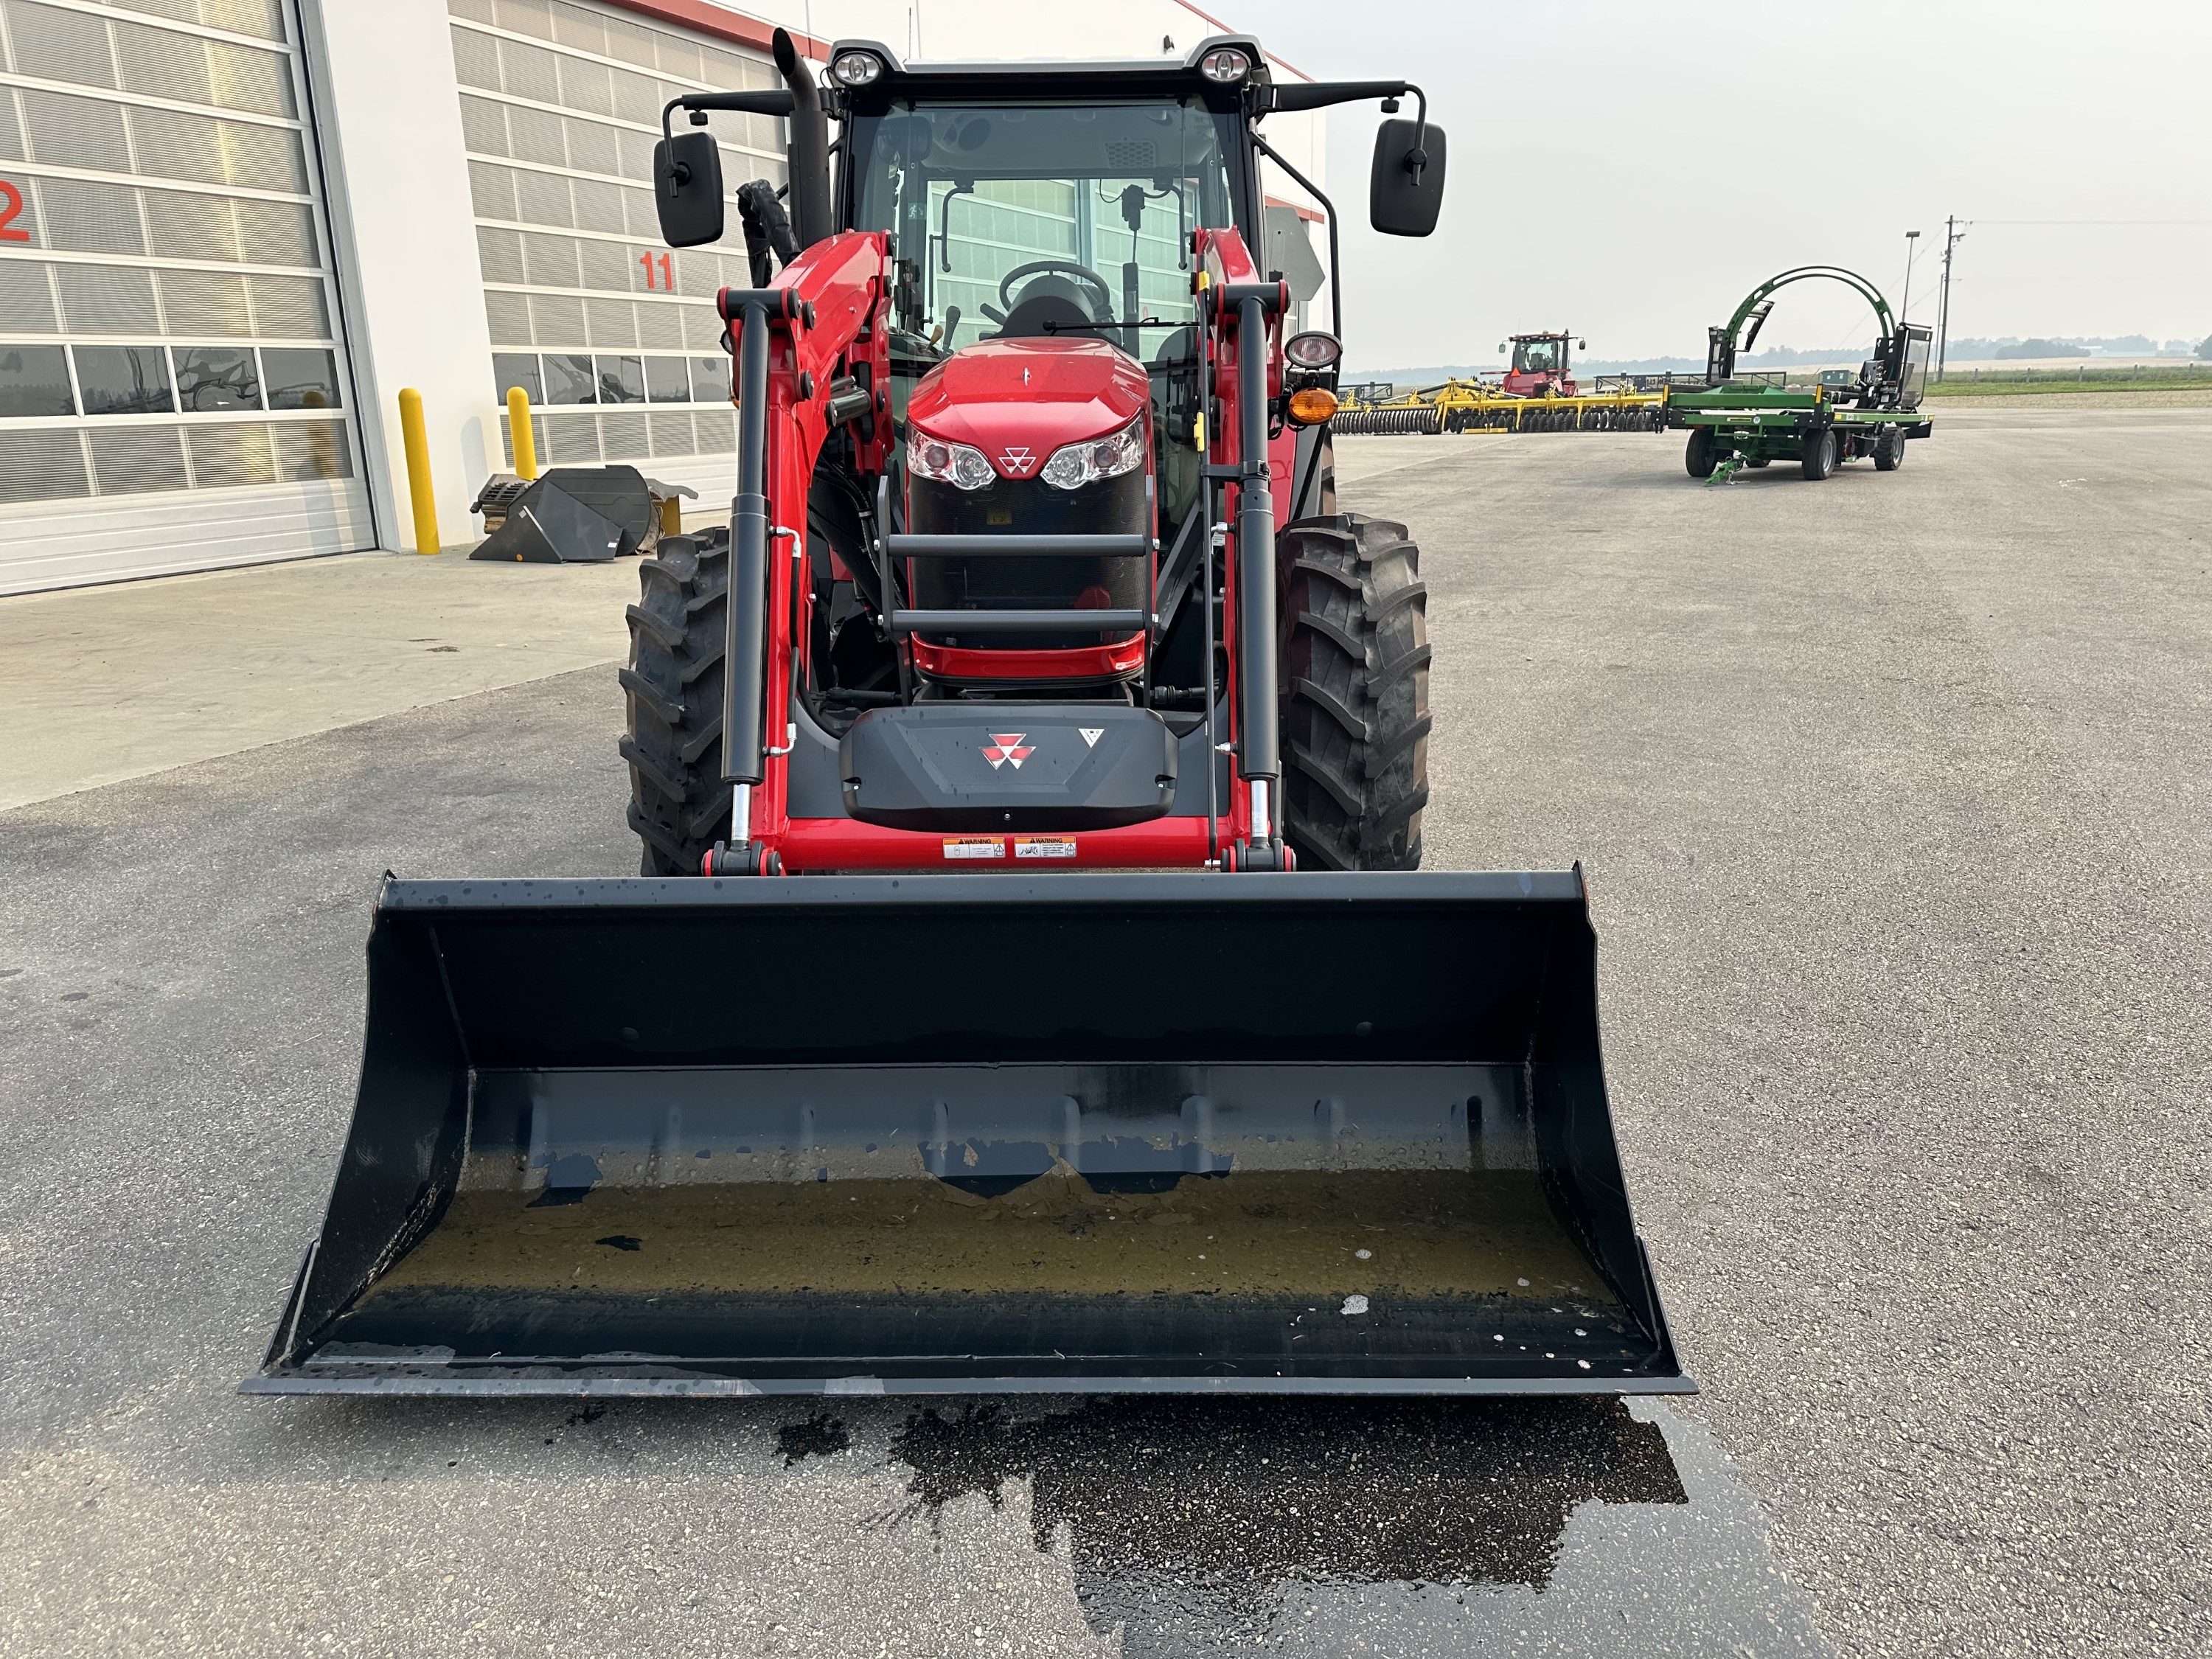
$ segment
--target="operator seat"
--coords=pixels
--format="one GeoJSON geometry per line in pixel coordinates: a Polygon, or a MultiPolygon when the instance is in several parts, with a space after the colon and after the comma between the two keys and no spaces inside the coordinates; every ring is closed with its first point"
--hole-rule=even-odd
{"type": "Polygon", "coordinates": [[[1000,325],[997,338],[1048,337],[1052,331],[1046,325],[1059,328],[1091,325],[1099,321],[1082,302],[1080,289],[1073,281],[1048,273],[1036,276],[1023,288],[1021,297],[1000,325]]]}

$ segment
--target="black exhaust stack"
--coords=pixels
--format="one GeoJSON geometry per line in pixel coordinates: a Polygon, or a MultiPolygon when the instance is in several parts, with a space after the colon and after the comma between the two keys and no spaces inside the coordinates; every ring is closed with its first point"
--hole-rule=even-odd
{"type": "Polygon", "coordinates": [[[811,69],[799,54],[787,30],[779,27],[773,35],[772,52],[777,66],[793,95],[794,107],[789,120],[789,210],[796,241],[801,250],[835,234],[828,156],[829,143],[827,118],[811,69]]]}

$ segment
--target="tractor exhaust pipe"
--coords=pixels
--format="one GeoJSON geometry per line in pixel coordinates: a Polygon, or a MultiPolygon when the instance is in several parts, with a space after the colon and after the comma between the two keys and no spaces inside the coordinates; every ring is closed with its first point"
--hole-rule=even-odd
{"type": "Polygon", "coordinates": [[[789,213],[796,241],[801,251],[834,233],[829,164],[827,119],[811,69],[798,52],[788,32],[779,27],[772,38],[772,52],[778,69],[793,95],[795,107],[789,119],[788,166],[790,186],[789,213]]]}

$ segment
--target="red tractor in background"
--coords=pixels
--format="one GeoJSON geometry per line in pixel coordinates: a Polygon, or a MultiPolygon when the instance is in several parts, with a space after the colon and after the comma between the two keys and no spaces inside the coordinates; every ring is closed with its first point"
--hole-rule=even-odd
{"type": "MultiPolygon", "coordinates": [[[[1510,364],[1497,388],[1505,395],[1531,398],[1578,396],[1578,388],[1570,372],[1569,350],[1571,337],[1563,332],[1516,335],[1498,348],[1502,356],[1510,349],[1510,364]]],[[[1586,341],[1571,341],[1576,347],[1586,349],[1586,341]]]]}
{"type": "MultiPolygon", "coordinates": [[[[1259,157],[1299,178],[1259,131],[1266,113],[1421,93],[1402,82],[1277,84],[1255,40],[1218,36],[1176,63],[910,66],[876,43],[840,44],[823,84],[782,40],[783,88],[680,98],[695,126],[719,109],[788,118],[792,182],[736,192],[756,285],[719,295],[736,362],[739,481],[730,532],[671,539],[646,566],[626,670],[635,826],[647,875],[1015,868],[1410,869],[1419,865],[1429,727],[1424,588],[1403,527],[1338,512],[1328,433],[1341,349],[1338,331],[1297,332],[1288,285],[1254,261],[1264,224],[1259,157]]],[[[1442,195],[1445,149],[1423,113],[1382,125],[1374,163],[1371,221],[1393,234],[1427,234],[1442,195]]],[[[669,132],[658,152],[656,187],[666,240],[691,246],[723,234],[726,196],[712,134],[669,132]]]]}

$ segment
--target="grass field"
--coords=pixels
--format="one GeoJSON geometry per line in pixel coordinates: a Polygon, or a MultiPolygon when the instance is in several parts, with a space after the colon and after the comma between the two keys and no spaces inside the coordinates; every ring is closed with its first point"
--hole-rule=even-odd
{"type": "Polygon", "coordinates": [[[1993,397],[2094,392],[2167,392],[2199,388],[2212,389],[2212,363],[2189,363],[2168,368],[2136,366],[2051,369],[1953,368],[1943,381],[1930,380],[1926,389],[1929,398],[1993,397]]]}

